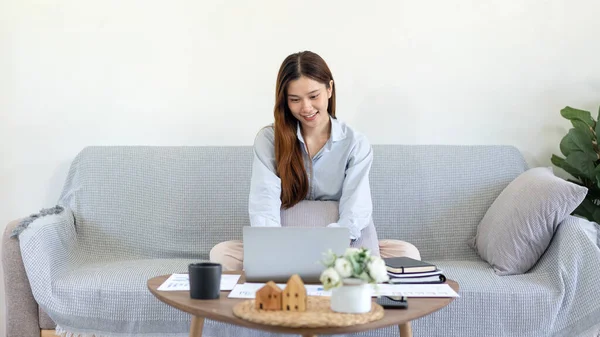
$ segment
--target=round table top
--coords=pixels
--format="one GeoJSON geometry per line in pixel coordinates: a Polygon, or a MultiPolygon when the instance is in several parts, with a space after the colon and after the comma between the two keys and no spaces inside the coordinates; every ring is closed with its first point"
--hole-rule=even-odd
{"type": "MultiPolygon", "coordinates": [[[[340,334],[366,331],[406,323],[434,312],[448,305],[455,298],[408,298],[408,309],[385,309],[384,317],[379,320],[364,324],[345,327],[327,328],[295,328],[258,324],[238,318],[233,313],[233,307],[237,304],[248,299],[228,299],[229,291],[221,291],[219,300],[201,300],[191,299],[188,291],[158,291],[157,288],[171,275],[161,275],[148,280],[147,285],[151,293],[161,301],[178,309],[196,316],[259,330],[281,333],[306,335],[315,334],[340,334]]],[[[458,283],[452,280],[445,281],[457,293],[459,289],[458,283]]],[[[242,275],[237,283],[245,283],[244,276],[242,275]]],[[[223,272],[227,274],[239,274],[239,272],[223,272]]]]}

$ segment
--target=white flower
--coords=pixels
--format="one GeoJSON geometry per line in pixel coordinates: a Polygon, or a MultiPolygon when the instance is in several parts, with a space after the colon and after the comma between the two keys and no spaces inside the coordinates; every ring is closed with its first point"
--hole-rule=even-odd
{"type": "Polygon", "coordinates": [[[320,280],[326,290],[337,287],[342,285],[342,282],[349,282],[354,281],[372,283],[380,283],[390,280],[386,269],[385,262],[379,257],[373,257],[368,249],[364,248],[347,248],[343,256],[337,256],[331,250],[324,254],[323,264],[327,267],[320,276],[320,280]]]}
{"type": "Polygon", "coordinates": [[[349,247],[351,248],[347,248],[344,254],[345,257],[353,257],[357,255],[360,251],[360,249],[356,248],[355,248],[349,247]]]}
{"type": "Polygon", "coordinates": [[[330,248],[328,251],[322,254],[323,255],[322,264],[326,266],[327,267],[333,267],[334,263],[336,260],[336,256],[330,248]]]}
{"type": "Polygon", "coordinates": [[[370,260],[367,265],[367,269],[372,279],[377,283],[385,282],[389,280],[389,275],[388,277],[387,271],[384,260],[379,257],[374,256],[370,258],[370,260]]]}
{"type": "Polygon", "coordinates": [[[323,285],[325,290],[328,290],[332,288],[337,287],[341,284],[341,280],[339,275],[334,268],[327,268],[327,269],[323,271],[320,277],[320,280],[323,285]]]}
{"type": "Polygon", "coordinates": [[[337,272],[341,278],[347,278],[351,276],[353,271],[351,263],[346,259],[344,258],[337,258],[335,261],[335,265],[334,267],[337,272]]]}

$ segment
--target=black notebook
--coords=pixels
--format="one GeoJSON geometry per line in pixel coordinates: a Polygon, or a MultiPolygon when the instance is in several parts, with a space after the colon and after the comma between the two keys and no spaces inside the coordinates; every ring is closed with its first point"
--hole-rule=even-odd
{"type": "Polygon", "coordinates": [[[384,258],[385,263],[386,265],[387,271],[394,273],[400,274],[407,273],[418,273],[434,271],[438,270],[435,265],[422,261],[417,260],[407,257],[395,257],[391,258],[384,258]]]}
{"type": "Polygon", "coordinates": [[[446,279],[445,275],[441,274],[429,276],[421,277],[408,277],[398,278],[390,277],[389,283],[396,284],[434,284],[445,283],[446,279]]]}

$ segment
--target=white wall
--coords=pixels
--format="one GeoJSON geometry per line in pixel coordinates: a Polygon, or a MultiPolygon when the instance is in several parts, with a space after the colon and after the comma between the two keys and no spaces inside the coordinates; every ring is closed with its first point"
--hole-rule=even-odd
{"type": "Polygon", "coordinates": [[[134,1],[90,0],[86,1],[0,0],[0,224],[55,204],[70,161],[83,146],[106,144],[197,145],[250,145],[258,128],[271,121],[276,73],[283,58],[290,53],[307,49],[319,53],[329,64],[336,80],[338,93],[338,117],[366,133],[372,143],[443,144],[513,144],[522,151],[531,166],[548,165],[551,153],[558,153],[558,142],[570,126],[558,113],[566,105],[592,110],[595,118],[600,104],[600,47],[598,43],[600,3],[594,0],[490,0],[370,1],[367,7],[365,1],[222,1],[134,1]]]}

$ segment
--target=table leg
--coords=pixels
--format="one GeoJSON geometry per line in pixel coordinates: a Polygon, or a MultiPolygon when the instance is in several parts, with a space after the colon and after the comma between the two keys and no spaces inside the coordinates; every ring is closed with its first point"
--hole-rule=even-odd
{"type": "Polygon", "coordinates": [[[399,325],[399,329],[400,337],[410,337],[414,336],[412,334],[411,322],[407,322],[399,325]]]}
{"type": "Polygon", "coordinates": [[[204,321],[203,317],[194,316],[192,319],[190,333],[190,337],[202,337],[202,333],[204,321]]]}

